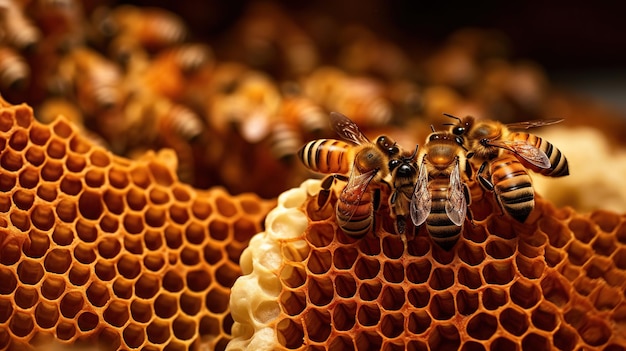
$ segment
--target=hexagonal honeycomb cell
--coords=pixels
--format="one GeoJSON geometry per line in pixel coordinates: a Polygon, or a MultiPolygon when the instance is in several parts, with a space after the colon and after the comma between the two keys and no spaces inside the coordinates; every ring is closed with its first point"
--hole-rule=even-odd
{"type": "Polygon", "coordinates": [[[41,349],[51,341],[65,348],[69,345],[97,345],[99,350],[155,350],[224,349],[229,340],[233,321],[228,304],[230,288],[240,274],[239,257],[253,235],[262,230],[262,220],[274,203],[250,194],[233,196],[218,188],[205,191],[196,190],[178,181],[168,152],[152,153],[137,161],[129,161],[93,145],[78,134],[77,130],[62,117],[47,126],[33,120],[32,110],[26,105],[12,106],[1,100],[0,122],[0,350],[41,349]]]}
{"type": "MultiPolygon", "coordinates": [[[[528,222],[520,225],[497,212],[498,206],[491,197],[485,196],[472,207],[497,209],[465,224],[461,239],[451,251],[445,251],[433,243],[424,229],[419,227],[414,236],[402,237],[393,233],[393,223],[384,205],[376,216],[379,228],[376,236],[369,234],[359,240],[346,236],[337,224],[332,210],[318,210],[316,196],[320,182],[312,180],[282,194],[277,207],[267,216],[266,231],[252,238],[249,248],[244,251],[241,264],[244,275],[236,281],[232,291],[233,337],[227,350],[507,350],[626,350],[626,216],[602,210],[583,216],[568,208],[557,208],[540,196],[528,222]]],[[[331,206],[337,198],[331,197],[331,206]]]]}

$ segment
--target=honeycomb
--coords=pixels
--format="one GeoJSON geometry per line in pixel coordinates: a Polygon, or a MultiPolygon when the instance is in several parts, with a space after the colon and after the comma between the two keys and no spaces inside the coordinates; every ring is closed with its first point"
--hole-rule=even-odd
{"type": "Polygon", "coordinates": [[[558,208],[541,197],[537,198],[534,211],[524,225],[501,216],[493,197],[472,190],[474,222],[465,224],[462,237],[454,248],[448,252],[434,245],[422,225],[413,236],[402,237],[393,233],[393,226],[384,207],[378,213],[379,230],[360,239],[349,238],[338,228],[331,205],[321,210],[317,208],[315,195],[320,189],[319,181],[309,180],[279,196],[277,208],[268,214],[265,231],[253,237],[241,258],[242,276],[234,284],[230,301],[234,320],[233,337],[226,350],[564,350],[626,350],[626,216],[602,210],[583,215],[570,208],[558,208]]]}
{"type": "Polygon", "coordinates": [[[623,183],[623,174],[626,174],[626,150],[623,146],[612,144],[602,132],[595,128],[587,126],[588,127],[576,127],[547,129],[540,132],[541,137],[558,145],[560,150],[567,155],[569,165],[574,172],[569,176],[561,179],[555,184],[544,177],[534,177],[533,187],[541,194],[557,205],[573,207],[579,211],[589,212],[598,209],[620,212],[626,212],[626,187],[615,185],[623,183]],[[589,167],[588,163],[591,158],[596,165],[611,165],[610,169],[601,166],[589,167]]]}
{"type": "Polygon", "coordinates": [[[222,188],[199,191],[179,182],[175,176],[176,158],[172,152],[151,153],[139,160],[129,161],[91,144],[64,118],[58,118],[49,125],[43,125],[33,120],[32,110],[26,105],[12,106],[1,100],[0,124],[0,350],[20,350],[37,349],[53,340],[56,345],[97,345],[99,350],[158,350],[223,349],[230,338],[232,322],[228,302],[231,286],[240,274],[239,257],[251,237],[261,230],[262,220],[275,202],[250,194],[232,197],[222,188]]]}

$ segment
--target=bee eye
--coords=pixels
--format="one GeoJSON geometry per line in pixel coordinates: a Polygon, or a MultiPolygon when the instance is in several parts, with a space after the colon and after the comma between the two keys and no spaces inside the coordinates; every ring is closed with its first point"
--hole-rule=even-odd
{"type": "Polygon", "coordinates": [[[389,148],[390,145],[389,144],[388,138],[385,136],[380,136],[379,138],[378,136],[377,143],[378,145],[384,148],[389,148]]]}
{"type": "Polygon", "coordinates": [[[397,173],[399,176],[406,177],[410,176],[413,172],[412,168],[408,165],[404,164],[406,165],[403,165],[399,168],[398,169],[397,173]]]}
{"type": "Polygon", "coordinates": [[[401,160],[394,159],[390,161],[388,165],[389,169],[392,170],[399,166],[401,162],[399,161],[401,160]]]}
{"type": "Polygon", "coordinates": [[[459,126],[452,128],[452,133],[455,135],[463,135],[465,131],[465,128],[460,126],[459,126]]]}
{"type": "Polygon", "coordinates": [[[429,141],[433,141],[438,140],[440,139],[440,135],[436,134],[432,134],[429,138],[429,141]]]}
{"type": "Polygon", "coordinates": [[[379,136],[376,142],[378,146],[382,151],[386,151],[388,155],[395,155],[399,153],[399,149],[396,145],[396,143],[386,136],[379,136]]]}

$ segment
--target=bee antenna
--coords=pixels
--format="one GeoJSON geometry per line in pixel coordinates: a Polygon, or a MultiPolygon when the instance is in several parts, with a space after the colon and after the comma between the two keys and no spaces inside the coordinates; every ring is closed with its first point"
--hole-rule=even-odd
{"type": "Polygon", "coordinates": [[[415,149],[413,153],[410,157],[410,159],[413,159],[417,154],[419,146],[417,143],[415,149]]]}
{"type": "Polygon", "coordinates": [[[454,119],[459,120],[457,121],[461,122],[461,119],[460,118],[448,113],[443,113],[444,116],[454,119]]]}
{"type": "Polygon", "coordinates": [[[443,126],[453,126],[456,124],[452,123],[442,123],[443,126]]]}
{"type": "Polygon", "coordinates": [[[431,129],[433,133],[436,132],[436,131],[434,127],[435,126],[431,124],[431,129]]]}

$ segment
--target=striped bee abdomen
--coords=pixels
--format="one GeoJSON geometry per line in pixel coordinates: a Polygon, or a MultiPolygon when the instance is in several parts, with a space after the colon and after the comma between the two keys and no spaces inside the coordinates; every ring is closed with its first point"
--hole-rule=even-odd
{"type": "Polygon", "coordinates": [[[560,177],[569,175],[569,171],[567,159],[558,148],[546,140],[533,134],[519,132],[517,133],[511,133],[509,136],[510,140],[518,140],[525,141],[529,144],[532,145],[541,150],[546,154],[550,161],[551,165],[549,168],[540,168],[522,159],[519,160],[528,168],[543,175],[553,177],[560,177]]]}
{"type": "Polygon", "coordinates": [[[353,146],[343,141],[331,139],[320,139],[309,142],[298,151],[298,155],[303,164],[312,171],[327,174],[348,174],[351,168],[351,163],[348,152],[353,146]]]}
{"type": "Polygon", "coordinates": [[[504,209],[510,216],[518,221],[523,223],[532,211],[534,207],[534,192],[531,179],[524,166],[517,158],[507,154],[495,159],[491,161],[490,166],[491,179],[496,197],[504,209]]]}

